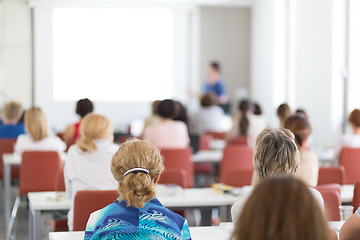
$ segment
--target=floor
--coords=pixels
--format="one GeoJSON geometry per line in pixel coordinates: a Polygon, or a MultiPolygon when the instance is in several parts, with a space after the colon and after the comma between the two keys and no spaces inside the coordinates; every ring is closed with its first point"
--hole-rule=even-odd
{"type": "MultiPolygon", "coordinates": [[[[14,228],[15,232],[15,239],[18,240],[28,240],[29,238],[28,214],[28,210],[27,203],[23,201],[20,206],[19,209],[16,223],[14,228]]],[[[0,197],[0,240],[6,240],[6,232],[4,218],[4,199],[0,197]]],[[[43,221],[42,234],[42,240],[47,240],[49,239],[48,234],[50,230],[49,226],[48,228],[48,222],[52,219],[51,215],[45,215],[42,220],[43,221]]],[[[15,198],[17,189],[13,186],[12,191],[13,201],[15,198]]]]}

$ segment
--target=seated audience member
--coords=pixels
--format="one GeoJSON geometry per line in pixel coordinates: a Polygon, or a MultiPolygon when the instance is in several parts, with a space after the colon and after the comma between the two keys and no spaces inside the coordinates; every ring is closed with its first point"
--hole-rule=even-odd
{"type": "Polygon", "coordinates": [[[89,99],[85,98],[86,99],[81,99],[77,101],[76,108],[76,112],[80,117],[79,121],[73,124],[68,125],[65,130],[64,133],[64,140],[67,144],[70,143],[75,143],[80,137],[80,128],[81,120],[89,113],[93,112],[93,104],[89,99]]]}
{"type": "Polygon", "coordinates": [[[304,109],[298,109],[294,112],[297,114],[302,114],[308,121],[309,119],[309,117],[307,113],[304,109]]]}
{"type": "Polygon", "coordinates": [[[24,134],[25,133],[24,124],[22,124],[18,123],[23,111],[21,105],[15,101],[11,101],[11,102],[6,103],[4,107],[4,118],[3,125],[0,125],[0,139],[9,138],[17,138],[20,134],[24,134]]]}
{"type": "Polygon", "coordinates": [[[348,120],[350,124],[352,130],[352,134],[347,134],[341,137],[340,141],[337,144],[335,149],[334,164],[335,166],[339,164],[339,162],[341,151],[343,147],[360,148],[360,110],[358,109],[354,109],[349,116],[348,120]]]}
{"type": "Polygon", "coordinates": [[[257,103],[255,101],[254,106],[254,115],[261,116],[262,115],[262,111],[261,106],[257,103]]]}
{"type": "Polygon", "coordinates": [[[188,133],[187,128],[184,122],[180,121],[174,121],[172,118],[176,112],[176,103],[172,100],[169,99],[161,101],[158,105],[158,114],[161,118],[160,122],[156,124],[149,126],[144,131],[143,139],[149,141],[153,145],[159,148],[184,148],[188,146],[190,141],[188,133]]]}
{"type": "Polygon", "coordinates": [[[119,199],[113,203],[91,214],[87,224],[84,239],[179,239],[191,239],[187,221],[182,217],[163,206],[156,197],[155,186],[159,180],[161,173],[164,169],[162,157],[157,149],[146,141],[134,140],[130,140],[121,145],[119,149],[113,157],[111,165],[111,171],[118,184],[119,199]]]}
{"type": "Polygon", "coordinates": [[[255,140],[258,134],[265,128],[266,128],[266,124],[264,120],[260,117],[253,114],[254,106],[252,102],[248,100],[243,100],[239,102],[238,109],[238,113],[233,119],[233,126],[231,130],[227,134],[226,139],[228,142],[232,139],[238,137],[246,137],[248,140],[248,145],[252,147],[254,146],[255,140]]]}
{"type": "Polygon", "coordinates": [[[262,181],[254,190],[244,205],[244,209],[239,217],[236,221],[235,228],[233,235],[234,240],[321,240],[333,240],[326,220],[322,211],[313,195],[302,181],[289,177],[270,177],[262,181]]]}
{"type": "Polygon", "coordinates": [[[46,118],[41,109],[36,107],[33,107],[26,111],[25,116],[25,127],[27,134],[22,134],[18,136],[17,141],[15,145],[15,152],[20,153],[24,151],[30,151],[34,150],[43,151],[58,151],[59,153],[63,152],[66,148],[66,144],[59,138],[55,136],[49,136],[48,132],[48,128],[46,118]]]}
{"type": "MultiPolygon", "coordinates": [[[[253,158],[254,169],[252,185],[256,186],[259,182],[268,177],[280,175],[291,175],[295,173],[299,165],[300,160],[300,156],[294,139],[294,135],[287,129],[275,129],[267,128],[260,133],[257,138],[256,141],[253,158]]],[[[237,219],[241,212],[246,199],[240,198],[232,207],[231,212],[233,221],[237,219]]],[[[324,203],[321,194],[313,188],[309,188],[313,195],[316,199],[322,210],[324,207],[324,203]]]]}
{"type": "Polygon", "coordinates": [[[291,115],[291,111],[289,105],[287,103],[283,103],[282,105],[281,103],[277,109],[277,116],[280,122],[280,127],[284,127],[285,122],[288,116],[289,117],[291,115]]]}
{"type": "Polygon", "coordinates": [[[309,150],[307,146],[307,141],[310,135],[312,130],[309,121],[300,113],[289,116],[285,122],[285,128],[290,130],[294,135],[296,144],[300,153],[300,163],[299,167],[296,172],[295,175],[305,182],[309,186],[316,187],[318,180],[318,174],[319,170],[318,157],[309,150]]]}
{"type": "MultiPolygon", "coordinates": [[[[116,153],[118,146],[113,143],[113,126],[107,118],[101,115],[90,113],[84,117],[80,128],[81,138],[77,141],[76,145],[71,146],[68,152],[64,170],[64,175],[66,191],[73,203],[76,193],[81,190],[115,190],[117,187],[117,183],[113,177],[110,170],[112,157],[116,153]]],[[[70,232],[73,228],[73,205],[72,205],[68,213],[68,225],[70,232]]]]}
{"type": "Polygon", "coordinates": [[[191,130],[192,134],[201,135],[208,131],[217,132],[221,132],[222,130],[221,126],[224,116],[224,112],[216,103],[216,96],[211,93],[201,96],[200,103],[201,107],[199,111],[192,116],[191,121],[191,130]]]}
{"type": "Polygon", "coordinates": [[[148,127],[154,124],[155,124],[159,123],[161,118],[160,117],[157,113],[158,104],[162,101],[158,100],[155,100],[157,101],[153,101],[152,106],[152,112],[150,116],[146,119],[145,120],[142,133],[141,136],[143,136],[144,130],[148,127]]]}
{"type": "Polygon", "coordinates": [[[342,240],[360,240],[360,206],[353,215],[347,220],[346,221],[341,228],[339,235],[339,239],[342,240]]]}
{"type": "Polygon", "coordinates": [[[175,112],[172,118],[172,119],[176,121],[180,121],[184,123],[185,123],[186,126],[188,126],[188,122],[187,109],[181,102],[177,101],[175,101],[175,112]]]}

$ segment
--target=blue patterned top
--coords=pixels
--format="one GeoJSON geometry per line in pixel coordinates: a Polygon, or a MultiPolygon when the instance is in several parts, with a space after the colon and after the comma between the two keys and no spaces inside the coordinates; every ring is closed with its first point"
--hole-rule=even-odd
{"type": "Polygon", "coordinates": [[[182,239],[186,240],[191,239],[190,233],[186,219],[166,208],[155,198],[146,204],[143,208],[127,207],[125,201],[117,201],[91,214],[87,224],[85,233],[84,240],[96,240],[100,239],[105,240],[120,239],[133,240],[146,239],[169,240],[182,239]]]}

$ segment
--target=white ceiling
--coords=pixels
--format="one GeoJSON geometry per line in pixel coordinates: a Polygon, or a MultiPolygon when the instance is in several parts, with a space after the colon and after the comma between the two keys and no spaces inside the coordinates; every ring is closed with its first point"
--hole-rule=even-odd
{"type": "Polygon", "coordinates": [[[168,5],[166,6],[178,5],[213,6],[225,6],[244,7],[248,7],[252,5],[253,0],[28,0],[30,5],[47,4],[114,4],[149,5],[168,5]]]}

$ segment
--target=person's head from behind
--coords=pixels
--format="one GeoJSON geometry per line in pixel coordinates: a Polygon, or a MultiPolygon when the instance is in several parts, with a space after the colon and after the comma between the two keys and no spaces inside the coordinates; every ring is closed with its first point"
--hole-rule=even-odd
{"type": "Polygon", "coordinates": [[[23,111],[22,107],[20,103],[13,101],[9,101],[11,102],[7,102],[4,106],[4,124],[16,124],[19,120],[21,116],[23,111]]]}
{"type": "Polygon", "coordinates": [[[291,115],[291,111],[289,105],[287,103],[283,103],[282,105],[281,103],[277,109],[277,115],[280,121],[281,126],[283,127],[286,119],[291,115]]]}
{"type": "Polygon", "coordinates": [[[217,104],[217,98],[215,94],[213,93],[209,93],[202,95],[200,101],[200,102],[201,107],[205,107],[204,108],[213,106],[217,104]]]}
{"type": "Polygon", "coordinates": [[[93,104],[88,98],[84,98],[77,101],[76,108],[76,113],[82,118],[86,116],[89,113],[93,112],[94,106],[93,108],[93,104]]]}
{"type": "Polygon", "coordinates": [[[170,99],[166,99],[162,101],[158,104],[157,114],[161,117],[167,119],[171,119],[175,116],[176,112],[176,102],[170,99]]]}
{"type": "Polygon", "coordinates": [[[304,183],[299,180],[289,176],[275,177],[268,178],[259,183],[247,200],[241,214],[237,220],[233,236],[234,240],[321,240],[330,240],[332,237],[323,213],[318,203],[304,183]]]}
{"type": "Polygon", "coordinates": [[[287,175],[295,173],[299,165],[300,157],[296,144],[294,140],[294,136],[289,130],[285,129],[278,129],[266,128],[257,136],[255,144],[253,159],[254,168],[260,181],[268,177],[280,175],[287,175]]]}
{"type": "Polygon", "coordinates": [[[358,109],[354,109],[350,114],[348,119],[350,123],[352,128],[354,129],[352,130],[360,129],[360,110],[358,109]]]}
{"type": "Polygon", "coordinates": [[[254,107],[253,103],[249,100],[245,99],[246,100],[241,100],[238,105],[238,110],[241,116],[239,124],[239,135],[242,136],[247,136],[248,131],[250,122],[248,116],[254,112],[254,107]]]}
{"type": "Polygon", "coordinates": [[[295,137],[295,141],[298,147],[303,147],[306,143],[306,142],[312,131],[311,125],[310,124],[306,117],[304,117],[304,115],[298,113],[292,115],[286,119],[284,126],[285,128],[290,130],[294,135],[295,137]]]}
{"type": "Polygon", "coordinates": [[[143,141],[135,139],[131,139],[122,144],[113,157],[111,167],[112,174],[119,184],[118,187],[118,191],[121,199],[126,201],[128,206],[132,206],[138,208],[143,207],[145,203],[151,201],[155,196],[155,185],[159,179],[161,173],[164,169],[163,163],[163,159],[158,149],[146,141],[143,141]]]}
{"type": "Polygon", "coordinates": [[[153,101],[151,106],[152,108],[152,114],[157,115],[158,113],[158,104],[162,101],[158,100],[154,100],[156,101],[153,101]]]}
{"type": "Polygon", "coordinates": [[[39,141],[47,137],[48,137],[48,130],[47,121],[45,116],[40,108],[36,107],[33,107],[26,111],[24,118],[25,124],[25,128],[28,133],[31,137],[34,142],[39,141]]]}
{"type": "Polygon", "coordinates": [[[258,103],[254,103],[254,114],[259,116],[262,115],[262,111],[261,107],[258,103]]]}
{"type": "Polygon", "coordinates": [[[80,138],[76,144],[81,150],[86,151],[91,153],[95,151],[96,147],[95,140],[98,139],[105,139],[112,143],[113,139],[113,126],[111,122],[105,116],[93,113],[89,113],[84,117],[80,126],[80,138]]]}
{"type": "Polygon", "coordinates": [[[220,70],[220,64],[218,62],[214,61],[212,62],[210,62],[209,67],[209,79],[211,84],[215,83],[219,80],[220,70]]]}
{"type": "Polygon", "coordinates": [[[173,116],[171,117],[173,120],[185,122],[183,123],[187,124],[188,120],[187,113],[187,109],[181,102],[177,101],[175,101],[175,108],[173,116]]]}
{"type": "Polygon", "coordinates": [[[300,108],[296,110],[295,113],[297,114],[301,114],[307,119],[309,119],[309,116],[305,110],[305,109],[300,108]]]}

